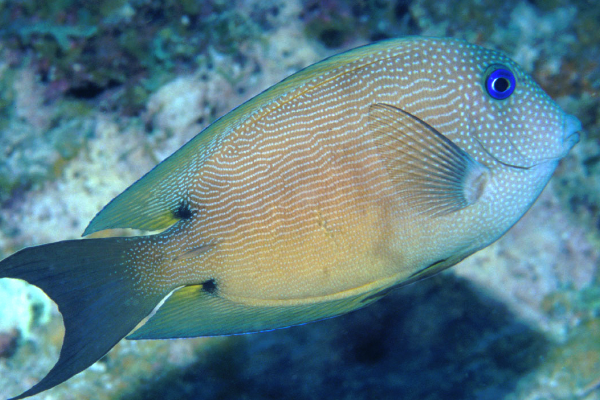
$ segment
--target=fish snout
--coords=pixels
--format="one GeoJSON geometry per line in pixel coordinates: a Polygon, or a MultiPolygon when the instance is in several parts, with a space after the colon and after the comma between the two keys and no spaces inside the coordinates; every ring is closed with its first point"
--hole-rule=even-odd
{"type": "Polygon", "coordinates": [[[565,154],[574,146],[579,142],[580,138],[580,133],[582,129],[582,124],[575,116],[571,115],[565,115],[563,123],[563,143],[565,147],[564,152],[565,154]]]}

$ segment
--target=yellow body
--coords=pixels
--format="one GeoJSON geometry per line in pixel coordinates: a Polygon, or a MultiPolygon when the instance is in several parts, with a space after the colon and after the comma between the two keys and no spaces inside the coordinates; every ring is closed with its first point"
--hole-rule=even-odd
{"type": "MultiPolygon", "coordinates": [[[[510,179],[522,179],[523,171],[503,165],[490,156],[464,148],[477,160],[490,168],[492,174],[478,202],[460,211],[442,216],[418,212],[398,194],[398,187],[385,164],[369,123],[369,106],[378,103],[389,104],[416,115],[450,138],[459,138],[465,143],[471,143],[477,132],[464,133],[466,104],[458,107],[466,93],[471,94],[469,104],[484,103],[486,95],[475,76],[463,84],[463,93],[444,83],[480,65],[482,71],[488,63],[504,62],[525,78],[516,65],[502,55],[457,41],[408,38],[365,47],[320,63],[288,79],[217,122],[203,134],[186,146],[203,149],[201,154],[187,155],[185,147],[173,157],[186,180],[166,193],[174,192],[196,213],[192,219],[162,234],[164,261],[157,269],[166,282],[178,281],[193,285],[214,278],[221,297],[240,299],[247,302],[270,300],[322,301],[324,297],[388,286],[403,282],[422,269],[441,260],[458,261],[496,239],[518,220],[542,189],[555,166],[555,160],[539,167],[527,179],[528,187],[510,188],[510,179]],[[477,50],[481,58],[459,58],[449,71],[435,67],[435,60],[453,60],[477,50]],[[518,197],[508,210],[502,197],[493,196],[501,190],[518,197]],[[205,251],[188,258],[180,258],[181,254],[208,243],[205,251]]],[[[97,217],[111,219],[109,207],[97,217]]],[[[528,86],[533,84],[522,82],[525,94],[528,86]]],[[[448,267],[453,263],[445,262],[437,267],[448,267]]],[[[140,207],[138,202],[125,198],[140,207]]]]}

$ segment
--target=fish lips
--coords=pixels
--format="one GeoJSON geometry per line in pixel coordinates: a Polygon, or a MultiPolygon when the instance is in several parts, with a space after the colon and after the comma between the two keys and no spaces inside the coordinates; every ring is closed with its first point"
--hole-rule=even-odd
{"type": "Polygon", "coordinates": [[[523,169],[528,169],[547,162],[555,162],[565,157],[574,146],[579,142],[582,129],[582,123],[574,116],[569,114],[565,114],[562,123],[562,151],[556,156],[549,157],[536,160],[530,158],[517,151],[515,146],[513,143],[513,147],[516,153],[516,161],[510,162],[502,159],[499,154],[495,154],[490,151],[478,140],[477,141],[484,151],[499,163],[508,167],[523,169]]]}

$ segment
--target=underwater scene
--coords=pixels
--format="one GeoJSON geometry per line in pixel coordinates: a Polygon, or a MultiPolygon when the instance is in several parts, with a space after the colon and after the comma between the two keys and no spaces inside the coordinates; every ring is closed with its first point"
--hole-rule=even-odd
{"type": "Polygon", "coordinates": [[[212,399],[600,400],[600,2],[587,0],[109,0],[3,0],[0,9],[0,399],[212,399]]]}

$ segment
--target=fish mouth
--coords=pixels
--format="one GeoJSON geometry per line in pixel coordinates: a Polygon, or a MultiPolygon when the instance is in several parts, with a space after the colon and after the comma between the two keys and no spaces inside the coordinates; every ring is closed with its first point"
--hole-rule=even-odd
{"type": "MultiPolygon", "coordinates": [[[[519,151],[517,146],[511,142],[510,143],[513,148],[513,150],[520,158],[519,163],[509,163],[502,159],[498,154],[494,154],[484,146],[478,138],[475,138],[481,147],[489,156],[502,165],[513,168],[522,169],[529,169],[543,163],[550,161],[556,161],[566,156],[573,147],[579,142],[582,129],[582,124],[575,116],[568,114],[564,114],[562,122],[562,152],[561,150],[559,141],[557,152],[561,152],[559,154],[534,160],[519,151]]],[[[560,141],[560,137],[556,139],[560,141]]]]}
{"type": "Polygon", "coordinates": [[[563,156],[567,154],[580,140],[580,133],[582,129],[582,124],[575,116],[566,114],[563,120],[563,135],[564,152],[563,156]]]}

